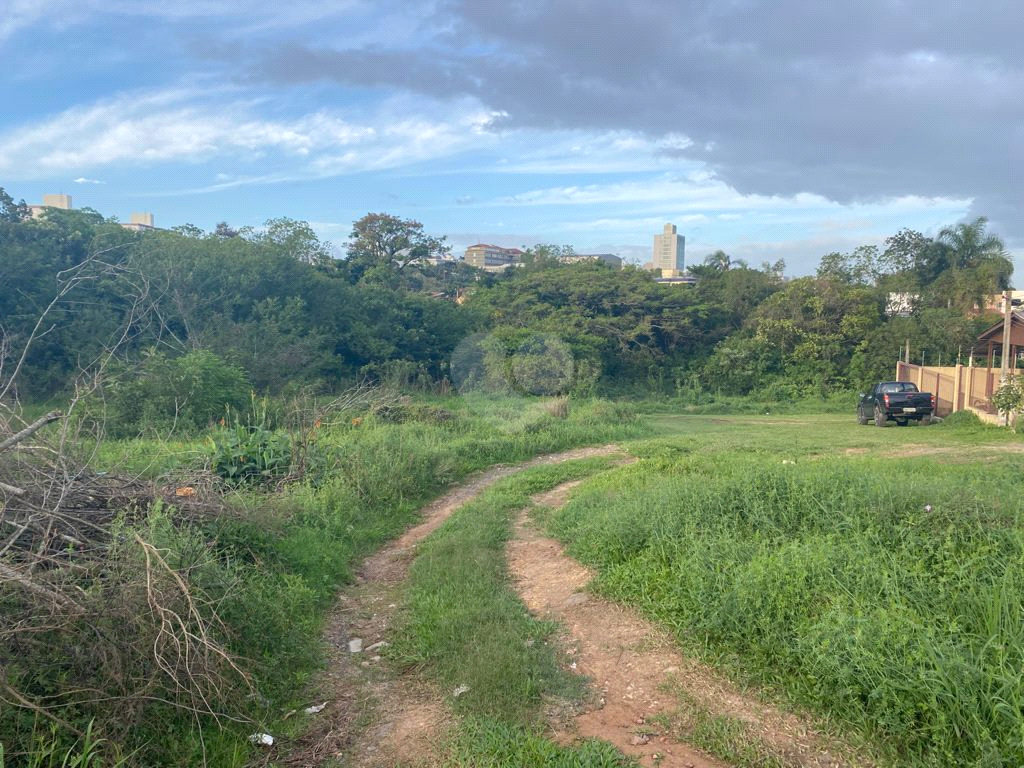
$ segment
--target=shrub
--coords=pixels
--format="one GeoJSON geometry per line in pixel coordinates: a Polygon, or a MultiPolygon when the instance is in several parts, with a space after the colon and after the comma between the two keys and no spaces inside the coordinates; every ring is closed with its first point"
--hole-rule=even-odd
{"type": "Polygon", "coordinates": [[[169,358],[159,351],[150,351],[138,367],[121,370],[107,389],[114,417],[108,421],[108,431],[119,438],[137,435],[145,429],[194,431],[202,429],[222,416],[227,408],[242,410],[248,405],[251,389],[243,369],[226,362],[210,351],[196,350],[177,358],[169,358]]]}

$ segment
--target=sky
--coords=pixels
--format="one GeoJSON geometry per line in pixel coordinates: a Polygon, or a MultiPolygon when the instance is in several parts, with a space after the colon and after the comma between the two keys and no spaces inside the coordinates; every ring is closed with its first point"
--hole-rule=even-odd
{"type": "Polygon", "coordinates": [[[1016,0],[703,0],[315,0],[2,0],[0,14],[0,188],[32,204],[48,193],[68,193],[75,204],[126,221],[135,210],[152,212],[157,226],[258,226],[276,216],[303,220],[342,252],[354,220],[372,211],[416,219],[430,235],[446,236],[456,256],[476,241],[516,247],[545,243],[573,246],[577,252],[613,252],[636,264],[650,260],[652,237],[670,222],[686,237],[686,260],[693,264],[719,248],[753,266],[784,259],[787,275],[813,274],[821,255],[877,243],[906,227],[934,237],[944,227],[985,215],[1015,256],[1017,285],[1024,282],[1024,46],[1024,4],[1016,0]]]}

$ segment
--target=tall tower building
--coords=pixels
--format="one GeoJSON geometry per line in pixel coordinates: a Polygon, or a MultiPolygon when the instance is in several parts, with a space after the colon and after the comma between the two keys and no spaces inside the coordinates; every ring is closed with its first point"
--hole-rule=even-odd
{"type": "Polygon", "coordinates": [[[662,233],[653,237],[653,257],[652,262],[654,270],[660,270],[662,277],[680,277],[685,269],[685,237],[677,233],[676,225],[666,223],[662,233]]]}

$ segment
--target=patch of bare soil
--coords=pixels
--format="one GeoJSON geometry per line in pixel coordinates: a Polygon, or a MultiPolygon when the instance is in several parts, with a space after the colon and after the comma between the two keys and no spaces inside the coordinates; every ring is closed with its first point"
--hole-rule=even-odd
{"type": "MultiPolygon", "coordinates": [[[[553,723],[562,742],[583,738],[600,738],[644,763],[666,767],[701,768],[726,764],[680,741],[653,724],[660,714],[671,716],[681,706],[672,691],[679,691],[711,716],[724,715],[740,722],[756,741],[760,753],[776,755],[785,765],[818,768],[846,765],[824,747],[824,739],[798,717],[777,710],[746,695],[710,669],[679,653],[668,636],[632,609],[591,595],[584,590],[594,573],[567,556],[559,542],[541,535],[529,522],[525,509],[517,522],[515,536],[508,549],[509,566],[525,604],[535,615],[560,622],[566,629],[573,669],[591,679],[600,693],[584,712],[568,722],[553,723]]],[[[565,503],[574,484],[566,484],[534,499],[537,503],[557,507],[565,503]]]]}
{"type": "Polygon", "coordinates": [[[451,716],[442,702],[446,694],[414,674],[397,675],[380,654],[390,636],[404,585],[417,546],[455,511],[502,478],[539,465],[619,453],[617,446],[609,445],[546,455],[518,465],[492,467],[422,509],[422,521],[406,531],[403,535],[364,561],[354,586],[342,592],[327,619],[324,636],[327,658],[326,670],[310,685],[310,702],[328,704],[320,713],[310,715],[310,726],[276,760],[278,764],[294,768],[312,768],[333,762],[358,768],[393,768],[397,766],[431,766],[452,727],[451,716]]]}
{"type": "Polygon", "coordinates": [[[992,460],[1006,454],[1015,454],[1024,453],[1024,444],[1011,443],[968,446],[960,445],[944,445],[908,444],[886,451],[880,455],[894,457],[920,457],[925,456],[948,457],[958,461],[992,460]]]}

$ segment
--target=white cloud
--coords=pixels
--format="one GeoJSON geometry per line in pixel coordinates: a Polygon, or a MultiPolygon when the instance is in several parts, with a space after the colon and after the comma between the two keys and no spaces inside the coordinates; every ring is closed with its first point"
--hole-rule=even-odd
{"type": "Polygon", "coordinates": [[[679,153],[692,144],[688,138],[679,134],[669,134],[656,140],[634,131],[560,131],[519,130],[503,132],[499,135],[510,159],[501,160],[493,170],[514,175],[542,174],[632,173],[697,166],[696,161],[684,159],[679,153]]]}
{"type": "Polygon", "coordinates": [[[801,193],[791,196],[742,194],[709,172],[695,172],[683,177],[666,175],[658,178],[617,183],[540,188],[491,201],[491,205],[534,206],[567,206],[617,205],[656,206],[680,212],[678,219],[691,214],[683,213],[697,208],[702,214],[715,213],[722,220],[738,219],[740,214],[734,212],[799,210],[804,211],[849,213],[859,210],[862,214],[881,209],[889,211],[915,211],[933,209],[966,209],[972,200],[934,197],[909,196],[843,206],[820,195],[801,193]]]}
{"type": "Polygon", "coordinates": [[[79,184],[88,184],[99,185],[104,183],[102,180],[80,177],[73,180],[74,183],[79,184]]]}
{"type": "Polygon", "coordinates": [[[478,126],[490,117],[467,103],[447,115],[410,117],[399,105],[385,104],[358,122],[326,109],[290,119],[269,119],[255,113],[258,106],[240,101],[218,101],[185,89],[145,94],[125,94],[89,105],[74,107],[49,119],[0,134],[0,173],[13,178],[32,178],[109,166],[134,166],[170,162],[196,163],[218,158],[245,160],[249,174],[218,174],[217,183],[231,185],[289,178],[324,177],[359,171],[384,169],[444,157],[468,148],[495,142],[493,134],[478,131],[478,126]],[[252,173],[254,165],[265,172],[252,173]]]}

